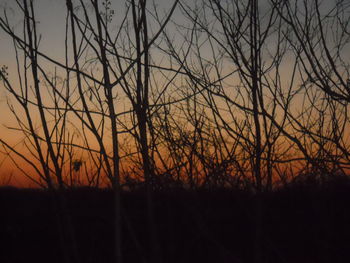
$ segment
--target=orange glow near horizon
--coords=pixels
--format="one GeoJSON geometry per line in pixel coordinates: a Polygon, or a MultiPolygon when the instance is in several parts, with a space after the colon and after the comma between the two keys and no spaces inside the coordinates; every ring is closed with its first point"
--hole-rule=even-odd
{"type": "MultiPolygon", "coordinates": [[[[157,66],[151,68],[151,73],[149,79],[150,90],[149,95],[150,99],[149,106],[153,103],[158,106],[180,98],[179,103],[175,105],[169,103],[168,108],[164,107],[164,118],[172,117],[170,125],[175,126],[173,133],[176,135],[168,141],[174,140],[174,150],[166,146],[165,139],[157,134],[158,143],[163,147],[160,151],[169,166],[174,170],[176,164],[183,165],[179,169],[184,178],[188,177],[187,171],[194,172],[199,177],[203,176],[199,171],[204,167],[199,156],[201,154],[208,159],[208,166],[220,165],[220,162],[226,159],[236,161],[238,165],[242,165],[245,171],[233,170],[238,173],[245,173],[251,176],[252,172],[255,141],[256,137],[252,109],[251,92],[246,79],[239,75],[238,66],[229,59],[225,59],[225,49],[219,50],[220,45],[216,45],[203,40],[198,35],[199,42],[203,41],[197,51],[188,50],[189,57],[185,57],[193,67],[193,72],[202,71],[197,74],[209,79],[208,82],[213,82],[208,87],[219,85],[222,90],[218,96],[213,95],[217,87],[213,88],[214,92],[203,100],[204,92],[197,92],[202,88],[201,84],[197,87],[193,80],[183,72],[179,74],[173,72],[179,65],[157,49],[155,45],[151,47],[152,63],[157,66]],[[231,152],[227,150],[215,149],[213,145],[219,148],[226,143],[231,147],[236,144],[238,148],[231,152]],[[203,121],[204,128],[201,135],[193,135],[199,128],[203,121]],[[199,148],[203,151],[192,159],[193,152],[199,148]],[[158,64],[162,68],[171,65],[171,69],[163,70],[157,68],[158,64]],[[177,154],[182,156],[170,156],[173,150],[177,154]],[[224,93],[231,101],[223,99],[224,93]],[[214,135],[217,141],[212,144],[214,135]],[[199,61],[204,65],[195,65],[199,61]],[[197,98],[195,107],[193,98],[197,98]],[[217,104],[214,110],[213,103],[217,104]],[[215,65],[217,59],[221,60],[215,65]],[[203,146],[199,143],[208,144],[203,146]]],[[[42,99],[49,109],[45,109],[46,121],[41,122],[37,108],[33,105],[37,100],[33,87],[33,80],[29,60],[24,58],[23,51],[18,46],[18,66],[13,43],[11,36],[0,29],[1,48],[0,61],[8,66],[8,80],[19,94],[26,94],[33,104],[29,106],[35,132],[40,139],[43,154],[48,160],[42,126],[49,125],[49,134],[58,126],[64,127],[67,146],[73,148],[66,151],[70,156],[65,155],[62,166],[64,170],[64,176],[72,175],[72,167],[69,167],[69,161],[79,160],[91,170],[98,169],[90,158],[98,158],[100,148],[96,138],[88,128],[90,119],[86,118],[86,113],[95,111],[91,117],[104,145],[109,156],[112,155],[110,122],[106,100],[106,91],[101,83],[103,79],[103,73],[98,56],[93,51],[92,47],[86,48],[86,53],[82,52],[79,58],[81,70],[92,78],[82,77],[83,95],[77,92],[77,77],[73,70],[68,70],[40,56],[38,61],[48,79],[57,84],[52,86],[57,90],[61,89],[59,99],[53,95],[52,89],[43,76],[39,74],[39,82],[42,99]],[[68,122],[63,124],[56,120],[61,118],[58,108],[64,108],[65,103],[62,98],[66,92],[70,104],[77,108],[72,111],[66,111],[68,122]],[[88,110],[82,106],[81,95],[85,98],[88,104],[88,110]],[[93,157],[89,156],[89,152],[86,148],[92,149],[93,157]],[[28,77],[27,82],[23,80],[24,76],[28,77]],[[91,78],[99,79],[95,83],[91,78]],[[88,124],[82,124],[81,118],[88,124]],[[27,90],[22,87],[26,85],[27,90]]],[[[309,121],[309,129],[314,133],[318,128],[317,123],[319,116],[311,114],[301,115],[315,104],[308,96],[313,93],[314,88],[301,88],[305,84],[302,79],[309,79],[305,72],[296,73],[300,75],[291,77],[291,72],[297,59],[294,53],[286,48],[285,55],[276,67],[271,67],[266,71],[267,77],[261,79],[261,101],[265,100],[264,104],[258,101],[258,108],[263,107],[272,117],[266,121],[261,110],[259,118],[262,132],[261,141],[267,145],[268,136],[274,137],[280,131],[278,126],[282,122],[284,109],[280,101],[284,100],[284,93],[289,93],[288,87],[296,94],[286,107],[297,121],[287,119],[287,123],[283,128],[292,135],[288,138],[283,134],[275,141],[276,151],[275,156],[282,155],[281,159],[294,158],[303,155],[291,138],[297,139],[304,143],[310,155],[316,156],[321,144],[313,142],[310,134],[303,133],[303,127],[298,127],[297,120],[302,122],[309,121]],[[307,96],[304,94],[305,90],[311,93],[307,96]],[[303,108],[304,101],[308,109],[303,108]],[[275,121],[278,125],[270,125],[275,121]]],[[[72,58],[71,36],[67,37],[68,44],[65,43],[65,24],[66,6],[64,1],[41,1],[42,5],[35,6],[38,10],[35,21],[40,21],[37,25],[41,41],[39,47],[40,52],[46,54],[64,65],[66,52],[68,57],[67,62],[68,67],[74,67],[74,58],[72,58]],[[52,11],[52,8],[56,8],[55,12],[46,12],[45,7],[52,11]]],[[[129,155],[136,156],[137,152],[135,140],[136,122],[135,117],[130,112],[132,108],[131,97],[136,97],[135,86],[135,74],[131,71],[125,74],[125,83],[132,83],[133,89],[127,94],[121,85],[116,85],[113,90],[116,112],[119,121],[118,131],[123,132],[119,137],[122,173],[122,178],[137,171],[141,173],[140,160],[133,163],[129,155]]],[[[1,117],[0,138],[13,147],[41,169],[38,157],[29,154],[36,146],[31,145],[33,133],[28,135],[28,124],[23,110],[10,92],[5,90],[4,85],[0,82],[1,93],[0,106],[1,117]],[[11,107],[18,116],[18,120],[12,115],[11,107]],[[20,126],[24,130],[17,130],[20,126]]],[[[40,180],[34,168],[13,153],[8,157],[6,149],[2,148],[0,154],[0,185],[8,184],[20,187],[33,187],[37,185],[20,172],[21,168],[30,177],[36,180],[40,180]]],[[[277,170],[276,166],[291,173],[298,173],[305,168],[305,162],[298,160],[284,164],[275,163],[273,174],[277,170]]],[[[270,42],[264,42],[268,51],[261,49],[262,64],[270,62],[276,43],[275,35],[267,36],[270,42]]],[[[344,118],[345,128],[340,136],[341,147],[348,151],[350,140],[350,123],[346,113],[340,116],[344,118]]],[[[10,17],[10,24],[15,26],[15,32],[22,36],[23,13],[19,10],[10,17]]],[[[127,59],[121,60],[123,69],[127,68],[134,56],[133,51],[124,46],[118,47],[127,59]]],[[[110,61],[111,82],[120,77],[120,72],[114,57],[110,61]],[[116,72],[115,76],[111,73],[116,72]]],[[[333,153],[334,146],[331,132],[327,131],[328,140],[325,145],[331,144],[330,153],[336,156],[345,154],[341,152],[333,153]]],[[[123,32],[121,37],[129,37],[130,47],[134,44],[130,32],[123,32]]],[[[160,160],[158,156],[153,160],[159,171],[163,168],[160,160]]],[[[181,33],[177,36],[174,31],[174,35],[180,38],[174,38],[175,46],[185,38],[181,33]]],[[[83,48],[87,44],[78,32],[77,38],[83,48]]],[[[330,129],[332,117],[328,111],[326,128],[330,129]]],[[[162,123],[158,123],[158,128],[163,128],[161,132],[166,133],[162,123]]],[[[121,7],[120,3],[112,3],[113,8],[121,7]]],[[[96,40],[91,40],[95,49],[98,45],[96,40]]],[[[157,112],[152,107],[151,112],[156,116],[157,112]]],[[[117,45],[125,44],[123,38],[117,45]]],[[[10,8],[15,2],[9,0],[10,8]]],[[[324,94],[317,89],[316,94],[324,94]]],[[[341,110],[348,111],[348,106],[341,110]]],[[[158,122],[165,121],[159,117],[158,122]]],[[[60,132],[56,134],[50,134],[52,138],[60,132]]],[[[263,167],[267,161],[262,161],[263,167]]],[[[123,16],[113,18],[117,20],[123,16]]],[[[266,171],[262,168],[262,172],[266,174],[266,171]]],[[[104,177],[104,184],[108,183],[104,177]]],[[[118,11],[125,12],[122,8],[118,11]]],[[[265,151],[262,156],[267,156],[265,151]]],[[[183,19],[180,15],[177,19],[183,19]]],[[[113,51],[109,55],[114,56],[113,51]]],[[[349,163],[343,166],[349,167],[349,163]]],[[[101,174],[107,174],[103,170],[101,174]]],[[[69,28],[67,34],[71,33],[69,28]]]]}
{"type": "MultiPolygon", "coordinates": [[[[18,157],[13,157],[14,161],[19,162],[16,164],[28,174],[24,175],[12,161],[11,161],[9,157],[2,163],[0,177],[0,186],[13,186],[23,188],[36,188],[40,186],[33,181],[39,181],[43,182],[33,168],[18,157]],[[33,180],[27,177],[30,176],[33,180]]],[[[294,176],[300,173],[305,167],[300,160],[299,162],[293,162],[279,165],[279,169],[287,171],[285,175],[288,182],[293,176],[294,176]]],[[[140,179],[136,178],[132,173],[134,164],[127,160],[123,160],[120,164],[122,168],[121,173],[121,177],[122,183],[125,183],[126,175],[131,176],[129,178],[136,181],[140,179]]],[[[73,171],[73,175],[78,181],[77,174],[81,176],[80,180],[76,186],[80,186],[87,185],[87,180],[84,176],[85,171],[82,169],[75,173],[73,171]]],[[[104,187],[111,184],[102,172],[100,180],[100,187],[104,187]]],[[[189,183],[189,176],[182,168],[181,176],[181,180],[187,184],[189,183]]],[[[273,172],[273,176],[272,180],[276,183],[280,181],[276,170],[274,168],[273,172]]],[[[199,183],[205,179],[204,174],[193,174],[198,179],[197,183],[199,183]]],[[[64,174],[67,183],[69,183],[69,175],[66,170],[64,174]]],[[[243,180],[247,180],[252,175],[247,171],[246,178],[243,180]]],[[[156,164],[160,165],[160,160],[156,160],[156,164]]],[[[231,174],[232,177],[235,177],[235,174],[231,174]]],[[[88,166],[92,164],[84,163],[88,166]]],[[[198,166],[196,170],[201,170],[198,166]]],[[[41,166],[38,162],[38,168],[41,166]]],[[[265,173],[262,169],[263,174],[265,173]]]]}

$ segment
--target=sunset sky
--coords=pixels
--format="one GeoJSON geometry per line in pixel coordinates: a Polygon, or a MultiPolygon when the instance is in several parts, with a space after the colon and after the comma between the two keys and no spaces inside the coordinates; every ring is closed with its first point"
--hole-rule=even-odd
{"type": "Polygon", "coordinates": [[[343,241],[350,236],[350,11],[350,0],[37,0],[0,0],[0,262],[67,262],[150,262],[154,263],[203,262],[243,262],[247,263],[282,262],[349,262],[349,244],[343,241]]]}
{"type": "MultiPolygon", "coordinates": [[[[350,58],[349,40],[344,40],[344,44],[338,53],[334,48],[341,34],[334,29],[331,23],[325,24],[326,43],[331,46],[331,54],[335,59],[340,73],[324,82],[320,79],[313,79],[304,70],[302,66],[309,67],[305,54],[299,54],[297,38],[289,36],[290,30],[283,31],[286,23],[276,17],[272,32],[259,50],[262,76],[259,80],[261,93],[257,92],[261,99],[257,101],[257,109],[260,115],[254,120],[251,94],[249,65],[253,60],[249,57],[253,50],[248,46],[250,21],[243,22],[245,32],[238,39],[243,56],[235,61],[234,54],[230,54],[230,41],[225,42],[225,34],[213,15],[204,13],[209,6],[196,6],[191,2],[193,10],[202,10],[200,17],[202,24],[207,23],[214,37],[208,38],[205,31],[194,25],[186,15],[193,15],[189,10],[177,8],[165,30],[169,38],[157,40],[151,48],[152,63],[157,66],[152,68],[150,79],[151,92],[149,96],[150,104],[166,104],[172,100],[171,108],[158,108],[159,112],[153,112],[153,118],[159,117],[157,124],[162,128],[161,114],[169,114],[176,134],[181,139],[191,138],[199,144],[196,123],[199,119],[204,122],[208,144],[211,139],[218,137],[232,147],[237,143],[245,151],[234,149],[246,166],[253,165],[252,156],[256,146],[255,121],[260,122],[261,130],[262,154],[266,154],[270,138],[273,142],[273,151],[288,159],[299,158],[298,146],[294,139],[305,144],[305,151],[315,156],[320,149],[332,154],[341,148],[343,156],[349,144],[349,123],[346,112],[348,108],[334,99],[330,105],[325,105],[327,98],[321,90],[322,86],[330,83],[337,88],[343,88],[350,71],[346,66],[350,58]],[[332,136],[332,129],[340,123],[342,127],[341,146],[328,137],[324,145],[320,142],[323,138],[318,135],[332,136]],[[196,95],[204,83],[209,83],[214,92],[206,97],[205,92],[196,95]],[[198,83],[191,82],[190,74],[183,69],[189,66],[192,75],[199,78],[198,83]],[[180,62],[170,55],[170,43],[177,53],[180,62]],[[288,109],[288,117],[284,120],[284,108],[285,104],[288,109]],[[346,80],[342,82],[330,81],[337,77],[346,80]],[[216,102],[216,111],[207,104],[216,102]],[[273,117],[264,119],[264,110],[273,117]],[[324,116],[324,129],[318,125],[324,116]],[[292,97],[291,101],[284,100],[287,95],[292,97]],[[282,128],[291,134],[280,133],[282,128]],[[322,139],[313,143],[315,136],[322,139]],[[281,60],[274,60],[279,56],[282,51],[281,60]],[[302,129],[309,128],[309,135],[302,129]],[[177,74],[176,70],[181,68],[181,74],[177,74]],[[179,104],[172,103],[180,98],[179,104]],[[294,44],[284,46],[289,41],[294,44]],[[331,121],[337,117],[337,123],[331,121]],[[236,63],[244,65],[240,68],[236,63]],[[171,66],[170,70],[163,69],[171,66]]],[[[65,0],[34,0],[34,6],[38,34],[40,38],[39,51],[61,64],[65,64],[65,30],[67,13],[65,0]]],[[[135,145],[138,136],[129,131],[136,131],[135,118],[129,111],[133,111],[131,102],[136,88],[129,95],[124,86],[118,84],[114,89],[116,113],[121,115],[119,129],[123,131],[120,148],[126,156],[134,154],[139,151],[135,145]]],[[[28,157],[29,153],[23,146],[25,139],[24,134],[7,127],[16,127],[16,122],[11,114],[7,101],[17,111],[16,100],[7,93],[1,83],[0,88],[0,137],[28,157]]],[[[111,151],[111,132],[109,126],[102,120],[108,111],[104,97],[98,102],[98,96],[106,96],[97,83],[85,78],[82,85],[91,111],[97,110],[93,118],[98,123],[105,125],[101,132],[107,151],[111,151]],[[91,99],[94,87],[96,99],[91,99]]],[[[17,72],[14,47],[11,38],[0,28],[0,67],[4,65],[8,67],[8,80],[15,87],[19,87],[19,78],[17,72]]],[[[90,130],[86,131],[86,127],[72,113],[69,134],[80,147],[87,142],[94,150],[99,151],[97,141],[90,130]]],[[[148,11],[149,39],[161,28],[156,22],[155,7],[161,19],[165,16],[174,2],[173,0],[162,1],[148,1],[148,11]]],[[[15,1],[0,0],[1,18],[5,10],[11,26],[19,36],[23,35],[23,16],[15,1]]],[[[103,70],[91,46],[86,52],[81,53],[80,62],[86,74],[102,82],[103,70]]],[[[123,32],[115,45],[124,58],[123,64],[124,70],[130,61],[135,57],[135,32],[123,32]]],[[[117,33],[125,14],[125,1],[112,1],[113,18],[109,28],[112,35],[117,33]]],[[[39,57],[39,63],[51,78],[57,69],[57,87],[66,86],[65,70],[39,57]]],[[[0,159],[0,174],[18,174],[18,170],[1,148],[0,159]]],[[[320,42],[315,30],[314,37],[317,61],[325,67],[321,75],[328,71],[332,75],[327,59],[327,53],[319,48],[320,42]]],[[[83,111],[77,88],[76,76],[70,71],[69,80],[73,88],[69,98],[79,110],[83,111]]],[[[261,14],[261,30],[267,25],[271,9],[264,1],[259,1],[259,10],[261,14]]],[[[52,108],[53,104],[50,88],[45,87],[45,80],[40,83],[43,100],[52,108]]],[[[135,65],[126,75],[126,82],[133,88],[137,86],[135,65]]],[[[113,57],[110,70],[112,82],[119,76],[117,60],[113,57]]],[[[69,66],[74,67],[72,52],[72,38],[68,32],[68,45],[69,66]]],[[[321,16],[327,13],[332,6],[329,1],[321,6],[321,16]]],[[[14,176],[12,184],[19,185],[26,185],[22,177],[14,176]]],[[[33,115],[35,129],[40,130],[39,114],[33,115]]],[[[86,158],[87,153],[78,147],[77,152],[86,158]]],[[[213,154],[213,146],[208,146],[207,155],[213,154]]],[[[82,8],[75,8],[76,14],[82,16],[82,8]]],[[[93,13],[93,7],[88,4],[87,12],[93,13]]],[[[22,162],[18,162],[21,169],[27,166],[22,162]]],[[[81,40],[81,33],[76,33],[77,40],[81,40]]],[[[131,11],[127,21],[132,24],[131,11]]],[[[303,17],[303,10],[299,9],[298,14],[303,17]]],[[[79,1],[72,1],[78,6],[79,1]]],[[[159,158],[154,163],[161,163],[159,158]]],[[[31,107],[32,113],[37,110],[31,107]]],[[[314,28],[319,25],[315,21],[314,28]]],[[[91,41],[97,46],[95,39],[91,41]]],[[[54,122],[49,120],[49,126],[54,122]]],[[[230,151],[226,149],[228,156],[230,151]]],[[[50,115],[49,109],[46,114],[50,115]]]]}
{"type": "MultiPolygon", "coordinates": [[[[41,37],[39,48],[40,51],[61,63],[64,63],[65,23],[67,13],[66,0],[34,0],[34,6],[37,24],[37,30],[41,37]]],[[[0,109],[1,113],[0,124],[0,130],[1,138],[5,138],[12,145],[16,145],[16,149],[20,149],[24,139],[23,134],[7,127],[16,127],[17,125],[10,111],[6,100],[9,99],[9,103],[16,105],[15,99],[8,95],[1,85],[0,94],[0,109]]],[[[17,67],[15,57],[15,52],[11,38],[0,29],[0,40],[1,44],[0,61],[0,66],[5,65],[8,67],[9,80],[13,85],[18,85],[17,67]]],[[[2,14],[6,11],[10,24],[14,26],[15,31],[22,36],[22,29],[23,15],[19,9],[15,1],[4,0],[0,0],[0,10],[2,14]]],[[[10,160],[4,153],[0,153],[0,173],[5,175],[9,173],[16,175],[12,177],[12,184],[23,186],[30,182],[22,176],[18,176],[18,170],[10,160]],[[21,183],[23,179],[26,183],[21,183]]],[[[112,1],[111,7],[115,12],[114,18],[116,27],[124,15],[125,5],[124,1],[112,1]]],[[[173,1],[168,0],[166,1],[154,1],[160,11],[166,10],[173,1]]],[[[47,64],[52,71],[56,68],[50,64],[47,64]]],[[[79,1],[73,1],[73,4],[79,5],[79,1]]],[[[20,161],[20,165],[27,166],[26,164],[20,161]]],[[[42,60],[43,65],[48,61],[42,60]]],[[[174,20],[177,15],[175,11],[174,20]]],[[[20,151],[26,152],[24,149],[20,151]]],[[[6,175],[4,178],[8,178],[6,175]]]]}

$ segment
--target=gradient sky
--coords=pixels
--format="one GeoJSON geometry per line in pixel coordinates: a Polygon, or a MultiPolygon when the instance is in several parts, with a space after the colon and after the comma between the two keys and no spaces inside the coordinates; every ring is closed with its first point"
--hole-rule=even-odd
{"type": "MultiPolygon", "coordinates": [[[[40,51],[59,61],[64,62],[64,54],[66,7],[66,0],[35,0],[34,2],[38,31],[41,34],[40,51]]],[[[10,98],[10,103],[15,101],[9,96],[7,96],[1,84],[0,91],[0,110],[1,114],[0,121],[0,130],[1,138],[5,138],[12,145],[21,143],[22,139],[20,133],[8,129],[4,126],[16,126],[7,104],[7,99],[10,98]]],[[[12,40],[0,29],[0,44],[1,48],[0,55],[0,66],[5,65],[8,67],[9,79],[12,83],[18,84],[18,80],[14,49],[12,40]]],[[[12,0],[0,0],[0,11],[2,15],[5,9],[11,24],[19,34],[21,36],[23,18],[21,13],[18,9],[16,2],[12,0]]],[[[0,186],[1,184],[1,173],[7,173],[17,170],[6,155],[0,153],[0,186]]],[[[118,25],[118,20],[124,16],[124,1],[111,1],[115,14],[116,25],[118,25]]],[[[154,1],[158,7],[159,12],[166,11],[174,0],[160,1],[154,1]]],[[[78,0],[72,2],[78,4],[78,0]]]]}
{"type": "MultiPolygon", "coordinates": [[[[42,51],[54,58],[62,61],[62,55],[64,51],[64,31],[66,11],[66,7],[65,0],[36,0],[34,3],[37,21],[39,21],[38,26],[38,30],[42,36],[40,47],[42,51]]],[[[17,78],[15,56],[13,44],[10,38],[0,30],[0,44],[1,48],[0,55],[0,65],[8,65],[9,78],[12,83],[18,83],[17,78]]],[[[3,126],[14,124],[11,113],[9,111],[6,101],[5,92],[1,85],[0,93],[1,97],[0,102],[0,109],[1,113],[0,124],[0,133],[2,138],[6,138],[10,144],[14,144],[21,143],[22,136],[18,137],[20,133],[8,129],[3,126]]],[[[23,19],[22,15],[18,10],[15,1],[11,0],[0,0],[0,12],[3,13],[5,7],[12,25],[15,25],[15,29],[21,34],[21,22],[23,19]]],[[[14,171],[18,171],[12,163],[9,158],[0,153],[0,175],[14,171]]],[[[14,178],[12,183],[16,185],[23,185],[23,182],[16,178],[14,178]]],[[[24,184],[29,184],[26,179],[24,184]]],[[[9,101],[14,101],[11,97],[9,101]]]]}
{"type": "MultiPolygon", "coordinates": [[[[55,59],[63,62],[64,46],[66,7],[66,0],[35,0],[36,19],[38,22],[38,31],[42,36],[39,48],[44,53],[55,59]]],[[[17,83],[16,66],[13,45],[10,38],[0,30],[0,66],[7,65],[9,69],[9,78],[12,83],[17,83]]],[[[7,138],[10,143],[20,143],[21,138],[16,137],[14,132],[5,128],[4,125],[9,125],[13,124],[6,101],[5,92],[0,85],[0,110],[1,114],[0,121],[0,133],[2,138],[7,138]]],[[[10,22],[15,28],[21,34],[21,25],[22,17],[16,6],[15,0],[0,0],[0,12],[2,13],[6,8],[10,22]]],[[[116,23],[118,26],[118,19],[122,19],[124,15],[124,1],[112,0],[112,7],[115,11],[116,23]]],[[[159,13],[162,14],[168,10],[174,0],[157,0],[156,3],[159,13]]],[[[6,157],[0,153],[0,171],[16,170],[6,157]]],[[[282,73],[286,76],[290,75],[287,64],[293,64],[289,61],[285,61],[286,65],[286,72],[282,73]]],[[[182,19],[178,11],[174,15],[175,20],[182,19]]],[[[79,2],[77,0],[73,2],[79,2]]],[[[0,183],[1,186],[1,178],[0,183]]]]}

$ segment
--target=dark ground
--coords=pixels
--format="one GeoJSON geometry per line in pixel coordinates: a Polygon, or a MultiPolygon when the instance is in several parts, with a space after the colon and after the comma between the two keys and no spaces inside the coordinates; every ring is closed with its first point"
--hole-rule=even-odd
{"type": "MultiPolygon", "coordinates": [[[[156,218],[163,262],[253,262],[255,224],[253,207],[254,199],[252,195],[243,191],[223,190],[203,190],[191,191],[169,190],[155,193],[156,218]]],[[[262,196],[263,204],[263,262],[291,262],[295,263],[350,262],[350,182],[348,178],[320,186],[301,184],[286,187],[262,196]]],[[[64,262],[62,251],[66,250],[67,246],[59,240],[62,232],[59,227],[53,195],[43,190],[1,188],[0,196],[0,262],[64,262]]],[[[68,233],[74,233],[77,246],[77,256],[80,263],[97,262],[113,262],[113,201],[112,191],[82,188],[65,192],[65,198],[68,206],[67,215],[72,221],[73,228],[68,233]]],[[[147,262],[149,248],[146,215],[146,198],[142,191],[123,193],[123,235],[124,245],[123,250],[125,262],[147,262]]]]}

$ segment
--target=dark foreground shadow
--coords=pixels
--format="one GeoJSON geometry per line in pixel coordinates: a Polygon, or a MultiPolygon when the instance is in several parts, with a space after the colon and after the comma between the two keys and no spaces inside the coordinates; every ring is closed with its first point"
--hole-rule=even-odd
{"type": "MultiPolygon", "coordinates": [[[[182,189],[155,192],[156,218],[163,262],[253,262],[254,251],[253,247],[254,231],[253,195],[243,191],[223,189],[189,191],[182,189]]],[[[350,184],[348,179],[340,182],[331,182],[323,186],[301,183],[292,185],[261,196],[264,205],[263,222],[263,262],[310,262],[314,263],[329,262],[350,262],[349,252],[350,248],[350,184]]],[[[0,262],[64,262],[62,250],[66,249],[60,241],[60,235],[52,205],[52,195],[44,190],[1,188],[0,193],[1,216],[0,221],[0,262]]],[[[111,190],[82,188],[65,191],[69,214],[71,218],[80,262],[113,262],[113,199],[111,190]]],[[[148,262],[149,248],[146,221],[146,205],[143,190],[123,193],[123,253],[125,262],[148,262]]]]}

